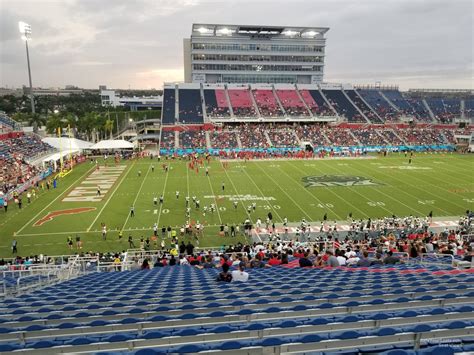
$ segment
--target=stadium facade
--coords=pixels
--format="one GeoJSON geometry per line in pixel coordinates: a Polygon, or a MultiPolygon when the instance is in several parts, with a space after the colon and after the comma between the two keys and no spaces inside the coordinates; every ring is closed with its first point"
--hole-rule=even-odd
{"type": "Polygon", "coordinates": [[[202,24],[193,24],[190,38],[184,39],[184,57],[185,81],[189,83],[282,83],[317,84],[322,82],[323,78],[326,39],[324,34],[330,29],[325,27],[298,27],[246,25],[202,24]]]}

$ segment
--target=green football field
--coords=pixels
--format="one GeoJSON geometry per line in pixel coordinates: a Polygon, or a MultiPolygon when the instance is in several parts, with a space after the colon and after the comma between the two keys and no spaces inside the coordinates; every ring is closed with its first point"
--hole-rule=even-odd
{"type": "Polygon", "coordinates": [[[394,214],[400,216],[414,215],[425,216],[432,210],[435,217],[446,216],[452,217],[464,214],[467,209],[474,209],[474,156],[452,154],[422,154],[415,156],[411,165],[403,154],[396,153],[388,157],[371,157],[363,159],[287,160],[261,161],[232,161],[225,169],[219,160],[211,160],[208,178],[203,167],[197,172],[188,168],[188,162],[179,160],[166,160],[170,168],[167,174],[162,168],[163,161],[145,159],[120,163],[122,170],[113,176],[106,177],[104,168],[94,173],[95,165],[88,162],[77,166],[72,173],[60,180],[56,189],[40,191],[29,205],[24,194],[22,210],[11,202],[7,213],[0,212],[0,257],[11,257],[11,240],[17,239],[19,255],[44,254],[51,255],[70,254],[66,241],[68,236],[79,234],[84,245],[83,251],[116,251],[128,248],[127,235],[132,235],[136,243],[141,236],[151,236],[153,224],[176,227],[185,223],[186,195],[191,199],[191,219],[205,225],[205,235],[199,246],[221,246],[244,238],[225,238],[218,235],[219,224],[242,223],[247,217],[247,207],[256,202],[256,210],[249,215],[254,223],[258,217],[264,221],[269,211],[278,226],[286,216],[290,222],[299,222],[303,217],[308,221],[320,221],[326,213],[329,220],[345,221],[350,212],[354,218],[382,217],[394,214]],[[92,199],[101,183],[103,192],[100,201],[82,201],[84,194],[92,199]],[[107,241],[102,241],[101,226],[103,222],[108,228],[107,241]],[[164,204],[154,205],[153,198],[164,194],[164,204]],[[204,206],[216,205],[215,213],[203,212],[204,206]],[[200,210],[196,209],[192,203],[193,195],[200,201],[200,210]],[[123,239],[118,241],[118,230],[123,230],[123,239]],[[132,204],[135,209],[135,217],[129,216],[132,204]],[[176,190],[181,194],[176,199],[176,190]],[[232,202],[237,200],[237,209],[232,202]]]}

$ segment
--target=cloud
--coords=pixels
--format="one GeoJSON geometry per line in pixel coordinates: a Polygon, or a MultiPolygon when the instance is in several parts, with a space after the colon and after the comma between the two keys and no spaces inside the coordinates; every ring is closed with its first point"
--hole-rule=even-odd
{"type": "Polygon", "coordinates": [[[164,81],[183,80],[183,67],[182,39],[190,36],[192,22],[276,25],[317,26],[329,26],[324,80],[357,83],[379,81],[399,85],[403,88],[428,86],[472,88],[473,38],[473,2],[469,0],[317,0],[111,0],[0,0],[0,84],[19,86],[25,83],[25,63],[23,43],[18,39],[17,20],[25,20],[33,26],[33,38],[31,52],[34,85],[53,86],[73,84],[85,87],[96,87],[100,84],[106,84],[110,87],[160,87],[164,81]]]}

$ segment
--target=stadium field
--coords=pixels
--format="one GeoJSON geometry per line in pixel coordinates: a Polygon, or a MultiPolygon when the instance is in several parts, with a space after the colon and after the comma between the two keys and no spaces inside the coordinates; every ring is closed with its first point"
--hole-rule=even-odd
{"type": "Polygon", "coordinates": [[[18,253],[22,255],[40,254],[55,255],[68,254],[67,237],[79,235],[84,245],[83,251],[116,251],[128,248],[127,236],[132,235],[137,246],[139,237],[151,237],[153,224],[176,227],[186,223],[186,196],[190,197],[190,219],[205,225],[205,232],[199,246],[218,246],[244,240],[242,236],[232,239],[218,236],[220,224],[241,224],[248,216],[253,223],[259,218],[265,222],[268,212],[272,213],[274,222],[280,226],[285,216],[291,222],[299,222],[302,218],[319,224],[325,213],[330,221],[345,221],[350,212],[355,219],[377,218],[387,216],[426,216],[431,210],[434,216],[456,217],[474,208],[474,158],[468,155],[425,153],[414,156],[411,165],[403,154],[395,153],[387,157],[375,156],[357,159],[285,160],[259,161],[231,161],[225,166],[214,158],[209,165],[209,177],[205,173],[205,167],[190,170],[188,161],[176,160],[159,161],[147,159],[120,162],[119,166],[105,168],[102,161],[98,172],[90,162],[76,166],[74,171],[59,181],[56,189],[39,189],[37,197],[29,204],[24,193],[22,210],[11,202],[7,213],[0,211],[0,257],[11,257],[11,240],[16,239],[18,243],[18,253]],[[108,232],[106,241],[102,240],[101,224],[106,224],[108,232]],[[153,198],[164,196],[163,204],[154,205],[153,198]],[[202,211],[212,204],[216,206],[214,213],[202,211]],[[196,209],[192,199],[194,195],[200,202],[200,209],[196,209]],[[248,214],[248,207],[256,203],[256,209],[248,214]],[[123,230],[123,239],[118,239],[118,230],[123,230]],[[130,207],[134,206],[135,216],[130,215],[130,207]],[[101,186],[101,196],[97,196],[97,186],[101,186]],[[162,168],[165,163],[169,165],[168,173],[162,168]]]}

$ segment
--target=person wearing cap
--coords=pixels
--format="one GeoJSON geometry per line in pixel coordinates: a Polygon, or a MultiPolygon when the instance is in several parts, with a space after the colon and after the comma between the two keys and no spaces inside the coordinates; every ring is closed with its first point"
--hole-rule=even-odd
{"type": "Polygon", "coordinates": [[[232,281],[235,282],[235,281],[240,282],[247,282],[249,278],[249,274],[245,271],[245,264],[244,262],[240,262],[237,270],[232,271],[232,281]]]}

